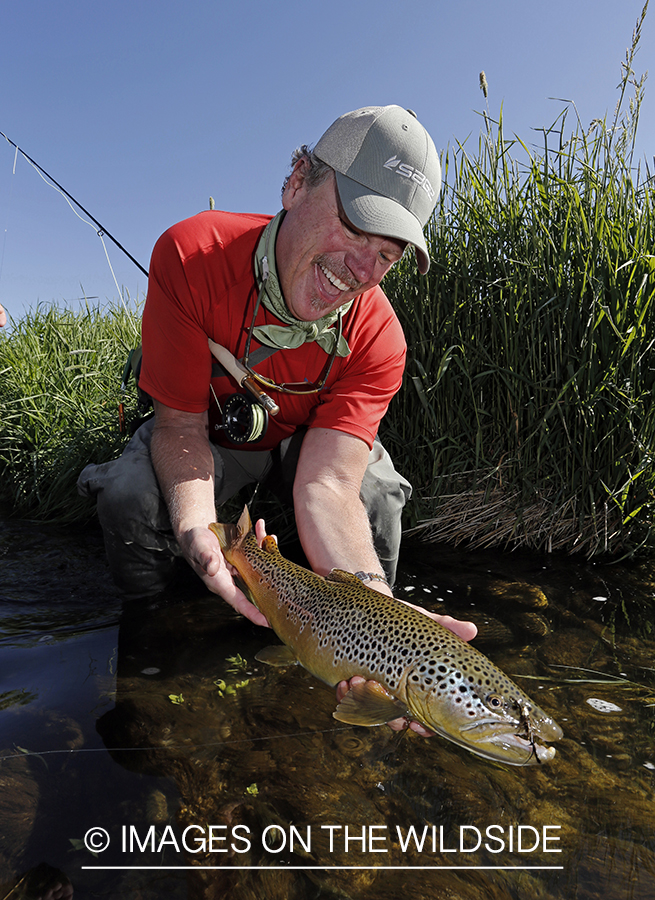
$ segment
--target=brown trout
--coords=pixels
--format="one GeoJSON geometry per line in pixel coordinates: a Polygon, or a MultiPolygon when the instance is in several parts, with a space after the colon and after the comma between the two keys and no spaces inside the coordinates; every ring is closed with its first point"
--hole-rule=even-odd
{"type": "Polygon", "coordinates": [[[417,721],[429,729],[480,756],[514,766],[551,761],[556,749],[538,744],[537,739],[552,741],[562,738],[562,729],[483,654],[423,613],[367,587],[355,575],[336,569],[324,578],[282,557],[273,537],[267,536],[259,548],[246,506],[237,525],[213,523],[209,527],[216,534],[226,559],[237,569],[249,598],[267,619],[284,646],[269,648],[256,656],[261,661],[278,666],[298,663],[331,687],[358,674],[368,680],[352,687],[333,713],[335,718],[345,723],[373,726],[404,716],[417,721]]]}

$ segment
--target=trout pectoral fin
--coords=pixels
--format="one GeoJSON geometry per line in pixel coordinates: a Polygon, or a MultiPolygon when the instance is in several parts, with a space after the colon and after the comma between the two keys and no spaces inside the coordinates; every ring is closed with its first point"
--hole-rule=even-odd
{"type": "Polygon", "coordinates": [[[298,664],[298,659],[290,648],[285,645],[275,645],[264,648],[255,655],[255,659],[266,664],[273,666],[286,666],[298,664]]]}
{"type": "Polygon", "coordinates": [[[361,587],[362,583],[358,577],[352,573],[340,569],[334,568],[325,576],[327,581],[342,583],[354,584],[361,587]]]}
{"type": "Polygon", "coordinates": [[[383,724],[404,715],[407,711],[407,707],[386,690],[382,685],[374,681],[367,681],[354,684],[339,704],[333,715],[337,720],[350,724],[369,726],[383,724]]]}

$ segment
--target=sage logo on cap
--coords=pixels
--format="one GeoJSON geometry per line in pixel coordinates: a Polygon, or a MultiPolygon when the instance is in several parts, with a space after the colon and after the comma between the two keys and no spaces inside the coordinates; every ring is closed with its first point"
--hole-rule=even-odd
{"type": "Polygon", "coordinates": [[[400,175],[407,178],[410,178],[424,188],[426,192],[431,200],[436,200],[436,196],[433,188],[429,180],[424,173],[420,172],[409,164],[401,162],[395,155],[384,164],[384,168],[393,169],[400,175]]]}

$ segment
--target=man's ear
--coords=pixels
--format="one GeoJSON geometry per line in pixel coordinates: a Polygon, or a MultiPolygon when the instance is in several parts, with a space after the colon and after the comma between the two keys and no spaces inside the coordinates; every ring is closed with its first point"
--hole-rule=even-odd
{"type": "Polygon", "coordinates": [[[289,177],[282,195],[282,205],[285,210],[289,210],[299,192],[305,188],[306,170],[308,164],[306,159],[300,158],[296,163],[289,177]]]}

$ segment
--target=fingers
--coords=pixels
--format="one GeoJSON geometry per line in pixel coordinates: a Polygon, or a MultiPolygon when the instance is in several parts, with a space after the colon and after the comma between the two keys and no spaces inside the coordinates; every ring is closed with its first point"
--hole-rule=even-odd
{"type": "Polygon", "coordinates": [[[388,722],[387,724],[393,731],[402,731],[408,728],[413,731],[418,735],[422,737],[434,737],[434,733],[426,728],[418,722],[414,720],[409,720],[405,717],[404,717],[388,722]]]}
{"type": "MultiPolygon", "coordinates": [[[[246,597],[232,582],[233,590],[229,591],[229,587],[225,592],[220,594],[224,600],[238,612],[254,624],[263,627],[270,627],[267,619],[246,597]],[[230,596],[225,596],[228,592],[230,596]]],[[[216,594],[221,592],[215,589],[216,594]]]]}
{"type": "Polygon", "coordinates": [[[266,618],[247,598],[243,592],[236,586],[233,576],[214,533],[207,528],[194,528],[185,534],[181,544],[185,557],[209,590],[220,596],[239,613],[255,624],[264,627],[270,627],[266,618]]]}
{"type": "Polygon", "coordinates": [[[477,626],[472,622],[458,620],[448,615],[442,616],[399,598],[395,598],[401,602],[410,607],[428,616],[455,634],[463,640],[468,641],[472,640],[477,634],[477,626]]]}
{"type": "Polygon", "coordinates": [[[267,535],[265,523],[264,519],[259,519],[255,524],[255,535],[258,543],[260,547],[261,547],[265,537],[269,536],[273,538],[277,545],[277,537],[274,535],[267,535]]]}
{"type": "Polygon", "coordinates": [[[358,683],[362,683],[367,680],[361,676],[353,676],[349,681],[347,680],[341,681],[337,686],[336,691],[338,704],[343,699],[350,689],[351,686],[358,683]]]}
{"type": "Polygon", "coordinates": [[[255,535],[258,543],[260,547],[266,535],[265,521],[262,519],[258,519],[255,524],[255,535]]]}
{"type": "Polygon", "coordinates": [[[477,626],[472,622],[459,620],[447,615],[445,616],[435,616],[436,621],[444,627],[448,629],[465,641],[471,641],[477,634],[477,626]]]}

